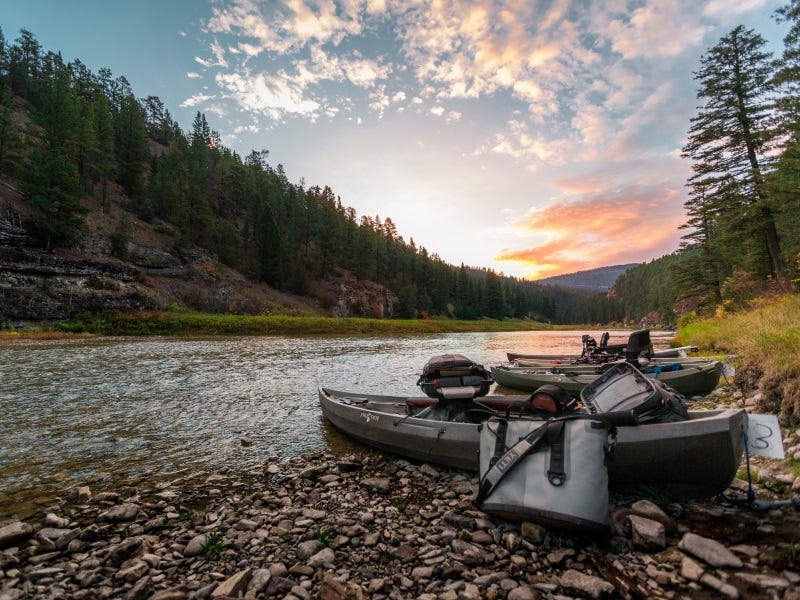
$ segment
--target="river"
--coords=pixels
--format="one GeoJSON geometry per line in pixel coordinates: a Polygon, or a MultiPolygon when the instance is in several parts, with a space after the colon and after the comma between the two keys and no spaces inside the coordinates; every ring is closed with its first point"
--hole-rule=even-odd
{"type": "MultiPolygon", "coordinates": [[[[96,491],[127,485],[168,487],[224,469],[253,473],[268,460],[281,459],[325,447],[340,451],[352,446],[322,418],[316,394],[317,386],[400,395],[420,395],[415,382],[425,362],[435,354],[460,353],[488,367],[505,361],[505,352],[579,352],[582,333],[591,333],[598,341],[602,331],[531,332],[439,334],[390,337],[252,337],[188,339],[184,338],[113,338],[61,341],[17,342],[0,346],[0,518],[41,516],[41,510],[60,495],[72,494],[77,486],[87,485],[96,491]],[[252,445],[242,446],[241,438],[250,437],[252,445]]],[[[651,333],[656,348],[667,347],[671,333],[651,333]]],[[[612,343],[624,340],[628,332],[612,331],[612,343]]]]}

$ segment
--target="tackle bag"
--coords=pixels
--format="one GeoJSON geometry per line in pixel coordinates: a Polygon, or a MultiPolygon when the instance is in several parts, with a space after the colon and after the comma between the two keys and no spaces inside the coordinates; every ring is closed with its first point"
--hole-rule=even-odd
{"type": "Polygon", "coordinates": [[[680,422],[689,418],[683,396],[662,382],[645,376],[636,367],[626,362],[621,362],[614,365],[582,389],[580,394],[582,403],[591,414],[599,415],[616,425],[634,425],[648,423],[680,422]]]}
{"type": "Polygon", "coordinates": [[[510,520],[528,520],[547,526],[565,529],[607,532],[609,524],[608,476],[605,459],[608,450],[613,444],[616,430],[597,418],[586,415],[571,415],[547,420],[512,419],[493,418],[483,423],[480,434],[480,484],[475,503],[480,510],[510,520]]]}
{"type": "Polygon", "coordinates": [[[481,365],[460,354],[445,354],[431,357],[425,365],[419,378],[417,384],[429,397],[443,399],[467,399],[487,395],[495,376],[481,365]]]}

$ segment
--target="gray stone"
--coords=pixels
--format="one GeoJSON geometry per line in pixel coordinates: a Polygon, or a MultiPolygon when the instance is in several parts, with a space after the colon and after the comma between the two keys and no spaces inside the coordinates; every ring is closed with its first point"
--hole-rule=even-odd
{"type": "Polygon", "coordinates": [[[116,573],[115,577],[126,582],[135,582],[142,578],[150,567],[144,561],[136,559],[131,566],[126,567],[128,568],[121,569],[116,573]]]}
{"type": "Polygon", "coordinates": [[[309,540],[299,543],[295,550],[296,557],[301,561],[305,561],[324,548],[324,546],[319,540],[309,540]]]}
{"type": "Polygon", "coordinates": [[[369,478],[363,479],[360,483],[360,485],[369,491],[377,492],[383,494],[388,494],[391,489],[391,482],[389,478],[381,477],[369,478]]]}
{"type": "Polygon", "coordinates": [[[536,589],[530,586],[522,585],[509,591],[507,596],[507,600],[539,600],[541,597],[541,593],[536,589]]]}
{"type": "Polygon", "coordinates": [[[432,567],[426,567],[420,566],[412,569],[411,573],[411,577],[415,580],[425,579],[429,579],[433,576],[434,568],[432,567]]]}
{"type": "Polygon", "coordinates": [[[48,513],[45,518],[44,523],[44,527],[65,529],[68,528],[69,523],[69,519],[63,518],[56,515],[52,513],[48,513]]]}
{"type": "Polygon", "coordinates": [[[526,521],[521,524],[521,537],[528,542],[538,545],[544,542],[547,532],[545,528],[535,523],[526,521]]]}
{"type": "Polygon", "coordinates": [[[33,529],[29,524],[17,521],[18,522],[13,522],[0,528],[0,549],[10,547],[16,545],[29,539],[33,534],[33,529]]]}
{"type": "Polygon", "coordinates": [[[335,561],[335,554],[333,550],[329,548],[325,548],[310,557],[307,563],[311,568],[332,568],[335,561]]]}
{"type": "Polygon", "coordinates": [[[764,589],[772,589],[785,590],[790,586],[790,582],[782,577],[765,574],[756,573],[738,572],[734,576],[743,581],[749,585],[764,589]]]}
{"type": "Polygon", "coordinates": [[[136,504],[132,503],[123,503],[123,504],[113,507],[99,516],[99,519],[111,522],[122,522],[134,520],[138,515],[140,511],[140,507],[136,504]]]}
{"type": "Polygon", "coordinates": [[[267,586],[272,576],[269,570],[261,568],[253,570],[252,575],[247,587],[248,595],[251,591],[254,596],[262,592],[267,586]]]}
{"type": "Polygon", "coordinates": [[[634,547],[647,551],[656,551],[666,549],[666,535],[664,525],[660,522],[632,514],[629,518],[631,525],[632,539],[634,547]]]}
{"type": "Polygon", "coordinates": [[[266,596],[283,596],[291,591],[295,584],[292,580],[281,576],[273,576],[267,585],[266,596]]]}
{"type": "Polygon", "coordinates": [[[199,556],[202,552],[207,540],[207,534],[199,534],[201,535],[194,536],[187,544],[183,551],[183,556],[190,557],[199,556]]]}
{"type": "Polygon", "coordinates": [[[138,537],[129,538],[121,543],[111,547],[106,558],[107,563],[114,566],[118,566],[131,558],[140,556],[144,554],[145,550],[142,538],[138,537]]]}
{"type": "Polygon", "coordinates": [[[730,567],[733,568],[740,568],[744,565],[741,560],[719,542],[691,533],[686,533],[678,544],[679,549],[700,559],[712,566],[720,568],[730,567]]]}
{"type": "Polygon", "coordinates": [[[229,596],[236,597],[244,594],[252,575],[252,568],[247,568],[235,574],[222,583],[212,592],[211,597],[214,598],[224,596],[229,596]]]}
{"type": "Polygon", "coordinates": [[[739,599],[739,592],[735,587],[708,573],[705,573],[700,579],[700,583],[717,591],[723,595],[734,600],[739,599]]]}
{"type": "Polygon", "coordinates": [[[656,521],[662,524],[666,531],[673,531],[677,528],[675,521],[653,502],[648,500],[639,500],[631,505],[631,510],[634,515],[656,521]]]}
{"type": "Polygon", "coordinates": [[[582,573],[574,569],[569,569],[563,573],[559,579],[559,585],[568,591],[585,594],[594,599],[598,599],[610,596],[615,592],[614,586],[608,582],[600,578],[582,573]]]}
{"type": "Polygon", "coordinates": [[[691,581],[699,581],[705,571],[699,563],[688,557],[683,557],[681,564],[681,576],[691,581]]]}

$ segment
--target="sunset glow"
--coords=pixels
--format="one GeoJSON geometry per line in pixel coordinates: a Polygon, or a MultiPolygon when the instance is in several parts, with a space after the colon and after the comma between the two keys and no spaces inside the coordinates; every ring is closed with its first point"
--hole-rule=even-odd
{"type": "Polygon", "coordinates": [[[770,16],[781,3],[774,0],[594,2],[563,0],[444,0],[436,3],[413,0],[176,0],[169,3],[85,0],[76,6],[54,0],[31,0],[0,7],[4,37],[13,41],[22,27],[31,30],[45,49],[60,50],[66,60],[80,59],[94,71],[106,66],[129,80],[137,96],[158,95],[185,130],[200,110],[225,143],[242,155],[268,148],[270,164],[282,164],[290,180],[304,186],[327,185],[360,215],[391,217],[401,235],[452,263],[491,268],[510,275],[534,278],[623,263],[647,261],[678,249],[690,165],[679,156],[697,103],[692,77],[703,52],[739,23],[758,30],[776,50],[784,33],[770,16]]]}

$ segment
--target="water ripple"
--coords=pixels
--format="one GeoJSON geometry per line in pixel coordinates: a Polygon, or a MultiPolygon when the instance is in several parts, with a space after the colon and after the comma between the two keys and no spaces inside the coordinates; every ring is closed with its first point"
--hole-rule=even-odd
{"type": "Polygon", "coordinates": [[[247,470],[258,467],[271,457],[287,457],[327,445],[334,435],[321,417],[316,392],[318,386],[400,395],[417,395],[416,377],[430,355],[458,352],[486,365],[503,362],[506,351],[575,352],[582,331],[561,332],[480,333],[387,337],[242,337],[223,339],[128,338],[62,342],[43,342],[0,347],[0,516],[31,516],[54,497],[81,485],[111,485],[126,482],[171,481],[224,468],[247,470]],[[245,448],[239,443],[242,436],[251,437],[253,445],[245,448]]]}

